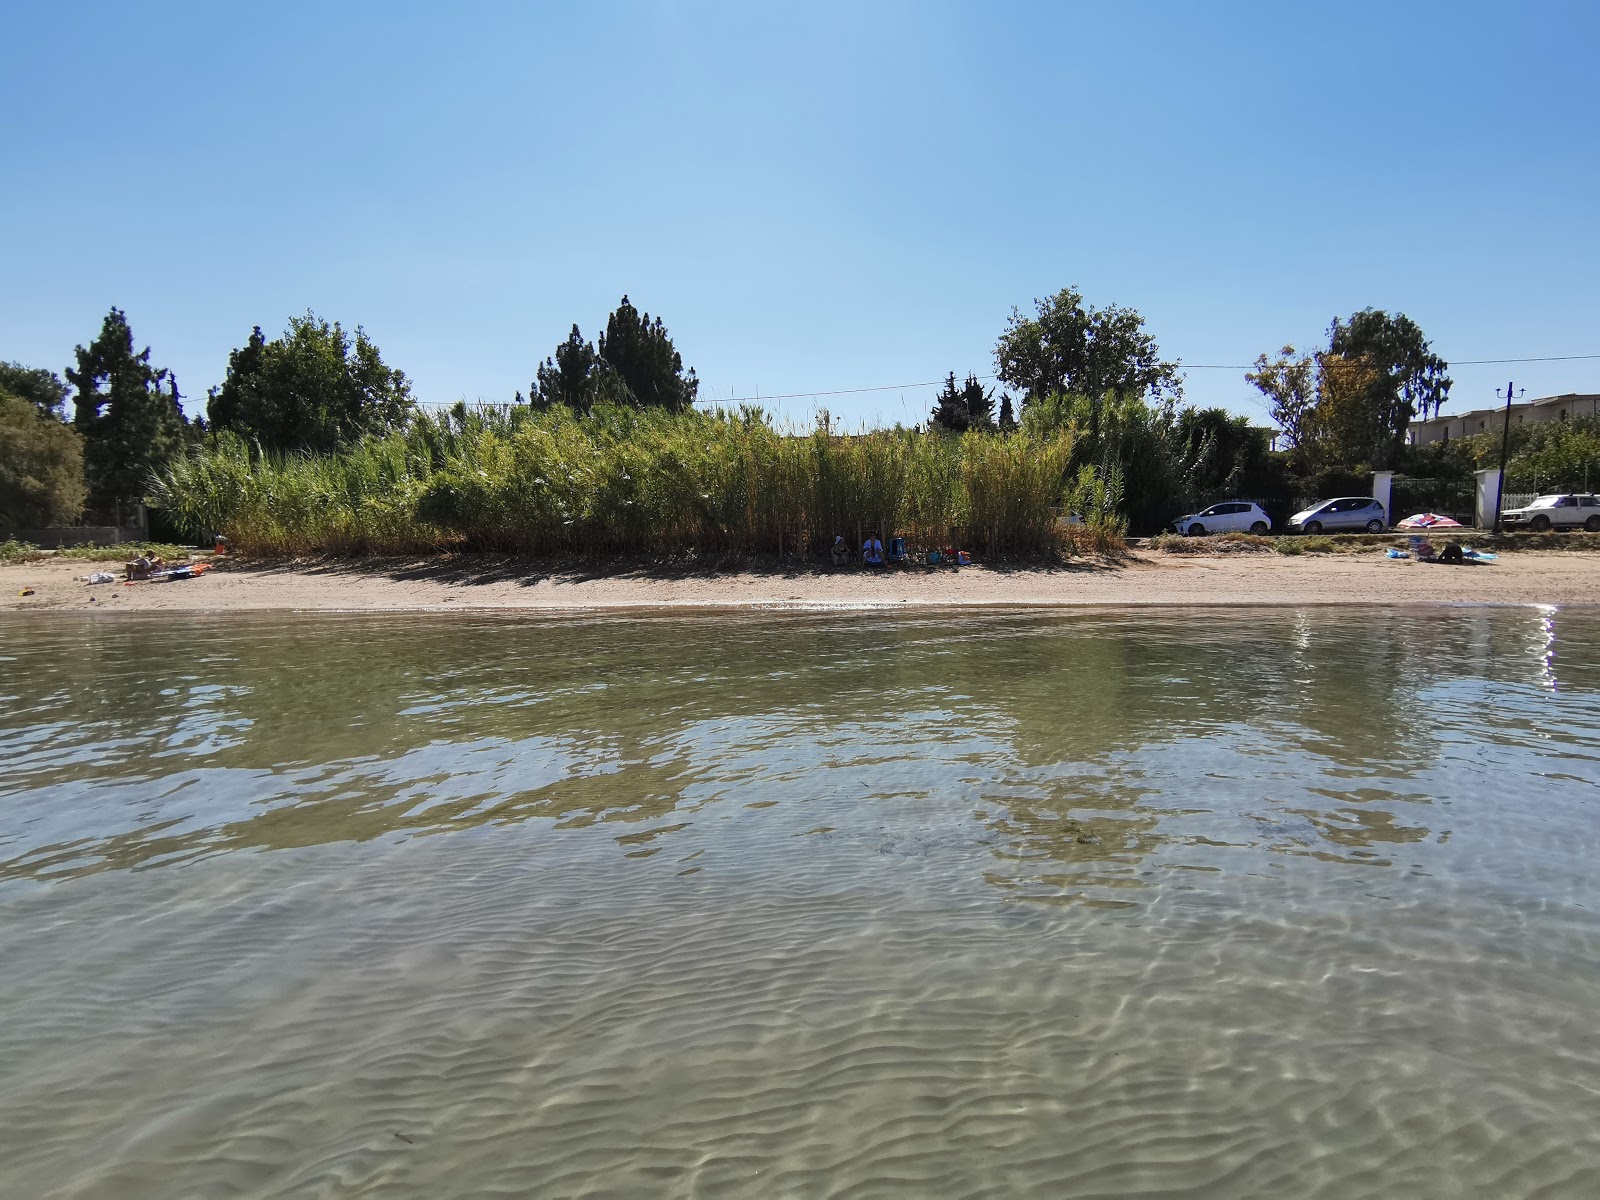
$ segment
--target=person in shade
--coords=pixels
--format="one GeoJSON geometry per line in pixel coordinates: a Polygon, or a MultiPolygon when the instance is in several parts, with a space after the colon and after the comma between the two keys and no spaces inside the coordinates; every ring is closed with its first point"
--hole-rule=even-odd
{"type": "Polygon", "coordinates": [[[848,562],[848,545],[842,533],[836,533],[831,549],[832,564],[836,567],[845,567],[848,562]]]}
{"type": "Polygon", "coordinates": [[[884,549],[881,540],[876,532],[872,532],[864,540],[862,550],[864,563],[869,566],[882,566],[884,549]]]}

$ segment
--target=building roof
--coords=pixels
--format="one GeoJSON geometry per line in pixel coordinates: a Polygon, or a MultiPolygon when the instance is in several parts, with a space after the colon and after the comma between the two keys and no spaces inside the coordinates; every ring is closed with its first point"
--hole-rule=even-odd
{"type": "MultiPolygon", "coordinates": [[[[1427,419],[1411,421],[1411,427],[1422,427],[1480,418],[1504,413],[1507,408],[1504,404],[1448,414],[1441,413],[1427,419]]],[[[1600,401],[1600,393],[1565,393],[1512,403],[1511,411],[1578,402],[1600,401]]]]}

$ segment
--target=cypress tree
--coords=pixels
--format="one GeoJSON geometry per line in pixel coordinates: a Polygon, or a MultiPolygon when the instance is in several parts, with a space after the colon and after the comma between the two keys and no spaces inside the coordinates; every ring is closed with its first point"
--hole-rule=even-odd
{"type": "Polygon", "coordinates": [[[162,390],[170,373],[150,366],[150,348],[135,354],[133,333],[122,310],[111,308],[98,337],[87,347],[75,347],[77,366],[66,370],[67,378],[77,391],[74,425],[84,439],[84,466],[90,506],[105,515],[142,501],[154,475],[182,450],[186,424],[175,390],[162,390]]]}

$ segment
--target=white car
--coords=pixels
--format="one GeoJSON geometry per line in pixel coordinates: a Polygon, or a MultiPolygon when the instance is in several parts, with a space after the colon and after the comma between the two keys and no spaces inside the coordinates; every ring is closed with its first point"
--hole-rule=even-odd
{"type": "Polygon", "coordinates": [[[1179,517],[1172,522],[1172,528],[1178,533],[1195,536],[1211,533],[1236,531],[1264,534],[1271,530],[1271,521],[1265,512],[1253,502],[1231,501],[1214,504],[1200,512],[1179,517]]]}
{"type": "Polygon", "coordinates": [[[1507,528],[1524,528],[1538,532],[1547,531],[1553,527],[1582,528],[1591,532],[1600,532],[1600,498],[1593,494],[1552,494],[1539,496],[1527,506],[1503,511],[1501,515],[1502,525],[1507,528]]]}
{"type": "Polygon", "coordinates": [[[1342,497],[1321,502],[1293,515],[1288,522],[1290,527],[1311,534],[1337,530],[1352,531],[1363,530],[1370,533],[1380,533],[1387,527],[1387,516],[1381,503],[1373,497],[1342,497]]]}

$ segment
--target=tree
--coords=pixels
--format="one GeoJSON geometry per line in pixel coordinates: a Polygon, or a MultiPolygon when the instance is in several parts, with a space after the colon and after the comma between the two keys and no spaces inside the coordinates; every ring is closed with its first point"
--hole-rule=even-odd
{"type": "Polygon", "coordinates": [[[74,425],[83,438],[84,471],[91,506],[106,512],[142,501],[154,474],[182,449],[186,424],[175,390],[162,390],[170,373],[150,366],[150,348],[135,354],[133,334],[123,312],[113,307],[103,322],[100,334],[89,347],[75,347],[76,368],[67,368],[67,378],[77,392],[74,425]]]}
{"type": "Polygon", "coordinates": [[[958,387],[952,371],[937,397],[930,418],[930,423],[951,431],[964,432],[971,430],[992,430],[994,426],[992,393],[984,389],[975,376],[969,374],[964,384],[958,387]]]}
{"type": "Polygon", "coordinates": [[[1290,447],[1308,449],[1312,438],[1313,415],[1317,396],[1317,371],[1313,355],[1299,355],[1293,345],[1284,345],[1277,359],[1271,360],[1264,354],[1257,356],[1255,372],[1248,372],[1244,377],[1270,401],[1272,419],[1283,433],[1290,447]]]}
{"type": "Polygon", "coordinates": [[[1388,404],[1386,375],[1366,356],[1347,356],[1323,351],[1317,355],[1317,398],[1311,428],[1316,459],[1345,467],[1362,464],[1382,467],[1390,434],[1383,414],[1388,404]]]}
{"type": "Polygon", "coordinates": [[[1000,412],[998,426],[1002,433],[1011,433],[1016,431],[1017,425],[1012,396],[1008,393],[1002,393],[1000,412]]]}
{"type": "Polygon", "coordinates": [[[1049,299],[1036,300],[1037,317],[1025,317],[1015,308],[995,349],[998,376],[1003,382],[1021,390],[1024,406],[1053,393],[1081,394],[1097,404],[1108,395],[1176,401],[1182,390],[1178,363],[1162,361],[1156,341],[1144,329],[1144,318],[1135,310],[1114,305],[1101,309],[1084,307],[1082,294],[1070,286],[1049,299]]]}
{"type": "Polygon", "coordinates": [[[991,431],[995,429],[994,409],[992,389],[985,390],[974,375],[969,374],[962,390],[962,399],[966,411],[969,430],[991,431]]]}
{"type": "Polygon", "coordinates": [[[1258,492],[1270,474],[1267,431],[1251,425],[1249,419],[1216,407],[1201,409],[1185,407],[1177,415],[1176,434],[1191,485],[1199,498],[1223,491],[1230,494],[1258,492]]]}
{"type": "Polygon", "coordinates": [[[538,368],[536,381],[530,388],[530,399],[535,407],[546,408],[556,404],[565,405],[579,412],[587,412],[598,402],[628,402],[630,398],[620,377],[602,360],[592,344],[584,340],[578,327],[575,323],[567,340],[538,368]]]}
{"type": "Polygon", "coordinates": [[[584,340],[576,323],[567,338],[538,369],[537,378],[530,389],[530,401],[539,408],[559,403],[585,413],[598,403],[611,403],[682,411],[694,405],[699,383],[692,368],[685,373],[682,362],[661,320],[639,312],[624,294],[618,308],[609,315],[605,332],[599,336],[598,348],[584,340]]]}
{"type": "Polygon", "coordinates": [[[1369,308],[1353,314],[1347,323],[1336,317],[1329,328],[1329,354],[1349,362],[1362,361],[1379,374],[1366,393],[1366,419],[1370,426],[1370,464],[1376,468],[1392,468],[1399,462],[1409,423],[1419,415],[1436,414],[1447,398],[1452,382],[1447,373],[1449,364],[1432,352],[1431,345],[1415,322],[1403,314],[1392,314],[1369,308]]]}
{"type": "Polygon", "coordinates": [[[256,326],[245,346],[230,352],[226,381],[210,392],[208,409],[213,429],[234,431],[269,449],[329,452],[369,434],[382,434],[403,426],[415,407],[406,374],[384,363],[378,348],[358,325],[352,338],[338,322],[330,323],[310,312],[291,319],[282,337],[268,342],[256,326]]]}
{"type": "Polygon", "coordinates": [[[681,411],[692,406],[697,396],[698,380],[692,368],[685,376],[682,360],[659,317],[652,322],[648,313],[640,314],[624,294],[617,309],[608,317],[606,331],[599,339],[599,357],[618,375],[634,403],[642,407],[661,406],[673,411],[681,411]]]}
{"type": "Polygon", "coordinates": [[[8,390],[9,380],[0,379],[0,528],[30,528],[73,523],[81,513],[85,499],[83,437],[56,416],[39,411],[35,398],[8,390]]]}
{"type": "Polygon", "coordinates": [[[60,420],[64,419],[65,402],[71,391],[54,372],[41,368],[30,368],[16,362],[0,362],[0,391],[31,401],[42,415],[60,420]]]}

